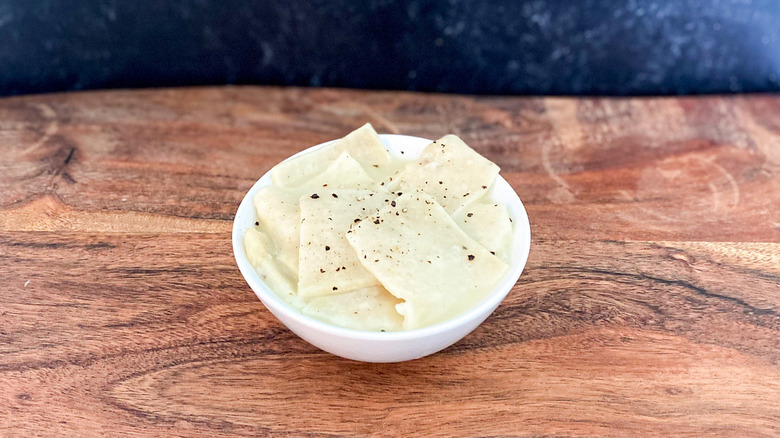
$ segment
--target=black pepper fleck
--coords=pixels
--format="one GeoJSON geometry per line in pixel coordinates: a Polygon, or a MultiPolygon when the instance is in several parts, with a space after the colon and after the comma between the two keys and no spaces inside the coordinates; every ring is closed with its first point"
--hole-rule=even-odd
{"type": "Polygon", "coordinates": [[[475,258],[475,256],[473,255],[468,255],[468,259],[469,261],[473,261],[475,258]]]}
{"type": "Polygon", "coordinates": [[[256,221],[255,224],[255,226],[259,226],[259,222],[256,221]]]}
{"type": "Polygon", "coordinates": [[[377,219],[373,221],[375,225],[376,224],[380,224],[380,220],[378,219],[377,219]]]}
{"type": "Polygon", "coordinates": [[[338,198],[337,194],[333,193],[332,196],[334,198],[338,198]]]}
{"type": "Polygon", "coordinates": [[[473,213],[469,213],[468,212],[467,217],[472,217],[473,215],[473,213]]]}
{"type": "Polygon", "coordinates": [[[335,291],[339,289],[335,286],[331,289],[335,291]]]}
{"type": "Polygon", "coordinates": [[[396,202],[394,199],[391,203],[391,205],[392,207],[396,207],[396,202]]]}
{"type": "Polygon", "coordinates": [[[320,197],[315,193],[316,194],[312,194],[311,197],[313,199],[317,199],[320,197]]]}
{"type": "Polygon", "coordinates": [[[330,249],[330,246],[327,246],[326,244],[325,249],[327,251],[331,250],[330,249]]]}

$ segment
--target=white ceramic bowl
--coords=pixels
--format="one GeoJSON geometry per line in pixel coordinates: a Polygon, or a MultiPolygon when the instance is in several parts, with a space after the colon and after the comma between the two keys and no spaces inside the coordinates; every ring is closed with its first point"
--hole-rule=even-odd
{"type": "MultiPolygon", "coordinates": [[[[379,332],[361,331],[335,326],[304,315],[277,296],[261,279],[247,259],[243,242],[243,237],[247,228],[252,227],[256,219],[252,199],[260,188],[271,184],[270,173],[266,173],[251,188],[240,204],[235,217],[232,234],[233,251],[239,268],[250,287],[269,310],[292,331],[308,342],[328,352],[349,359],[368,362],[398,362],[420,358],[444,349],[461,339],[476,328],[495,310],[517,281],[526,263],[530,247],[530,226],[524,206],[510,185],[500,175],[496,180],[492,193],[495,199],[506,204],[514,225],[514,240],[510,268],[492,293],[481,303],[466,313],[445,322],[415,330],[395,332],[379,332]]],[[[398,135],[379,135],[382,141],[394,155],[407,159],[419,157],[420,151],[432,141],[422,138],[398,135]]],[[[294,157],[324,146],[329,142],[302,151],[294,157]]]]}

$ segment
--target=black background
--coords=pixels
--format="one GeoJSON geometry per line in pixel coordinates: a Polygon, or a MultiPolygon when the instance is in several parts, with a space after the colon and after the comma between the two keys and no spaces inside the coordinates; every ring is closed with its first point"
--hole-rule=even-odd
{"type": "Polygon", "coordinates": [[[159,0],[139,1],[91,0],[53,1],[0,0],[0,95],[86,89],[219,84],[283,84],[490,94],[583,94],[632,95],[780,91],[780,2],[774,0],[586,1],[353,1],[237,1],[159,0]]]}

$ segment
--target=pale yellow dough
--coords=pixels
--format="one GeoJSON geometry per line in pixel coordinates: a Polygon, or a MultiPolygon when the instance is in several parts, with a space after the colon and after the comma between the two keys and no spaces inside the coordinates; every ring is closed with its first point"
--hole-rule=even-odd
{"type": "Polygon", "coordinates": [[[395,306],[402,302],[381,287],[370,287],[340,294],[312,298],[302,309],[303,313],[326,322],[339,326],[360,330],[383,331],[397,331],[403,328],[403,317],[395,310],[395,306]]]}
{"type": "Polygon", "coordinates": [[[299,272],[298,293],[304,298],[341,293],[367,287],[380,286],[375,277],[363,268],[346,239],[346,232],[353,223],[377,212],[386,202],[386,198],[380,193],[366,190],[346,189],[321,190],[309,196],[303,196],[300,200],[301,220],[300,229],[299,272]]]}
{"type": "Polygon", "coordinates": [[[366,124],[343,138],[325,147],[285,161],[274,167],[271,172],[272,182],[278,186],[288,188],[299,187],[322,172],[335,161],[342,153],[346,153],[358,163],[366,174],[370,176],[378,184],[394,171],[395,167],[391,156],[370,124],[366,124]]]}
{"type": "Polygon", "coordinates": [[[288,276],[292,278],[297,282],[299,237],[299,219],[298,194],[270,185],[260,189],[253,199],[253,203],[259,224],[275,245],[276,249],[275,258],[286,271],[288,276]]]}
{"type": "Polygon", "coordinates": [[[423,193],[407,193],[396,199],[394,205],[385,207],[374,217],[354,225],[346,238],[358,254],[358,259],[379,281],[391,294],[405,302],[396,306],[397,311],[405,317],[404,329],[420,328],[453,318],[479,303],[495,286],[507,269],[507,265],[483,246],[464,233],[434,198],[423,193]]]}
{"type": "Polygon", "coordinates": [[[289,300],[296,295],[296,288],[293,280],[289,275],[285,275],[284,270],[280,268],[276,258],[278,250],[268,236],[255,228],[250,228],[245,231],[244,242],[248,260],[255,268],[267,285],[284,299],[289,300]]]}
{"type": "Polygon", "coordinates": [[[511,254],[513,238],[513,226],[506,205],[493,202],[489,199],[482,199],[460,209],[453,217],[460,228],[468,235],[494,253],[498,257],[508,263],[511,259],[511,254]]]}
{"type": "Polygon", "coordinates": [[[484,195],[492,185],[499,171],[499,167],[480,155],[468,146],[459,138],[453,135],[448,135],[426,146],[416,163],[408,163],[399,177],[399,190],[404,193],[412,191],[424,192],[434,197],[441,206],[450,214],[484,195]]]}
{"type": "Polygon", "coordinates": [[[507,263],[511,257],[512,225],[505,205],[492,202],[487,194],[498,173],[498,167],[475,152],[455,136],[446,136],[426,147],[416,162],[392,157],[371,126],[367,124],[343,138],[314,151],[280,163],[270,172],[273,184],[260,189],[253,200],[257,216],[257,225],[247,230],[244,239],[247,256],[264,282],[287,303],[304,314],[330,324],[357,330],[394,331],[420,328],[456,317],[481,302],[494,287],[507,270],[507,263]]]}

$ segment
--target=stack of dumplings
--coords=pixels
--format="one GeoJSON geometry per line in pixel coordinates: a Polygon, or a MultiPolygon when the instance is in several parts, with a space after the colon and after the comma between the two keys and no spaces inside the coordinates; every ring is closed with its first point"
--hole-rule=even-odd
{"type": "Polygon", "coordinates": [[[366,331],[396,331],[417,329],[449,320],[476,306],[491,292],[506,273],[511,255],[513,225],[506,206],[491,200],[489,193],[499,171],[498,166],[478,154],[456,136],[448,135],[428,145],[415,160],[392,156],[369,123],[343,138],[313,151],[282,162],[271,170],[272,184],[261,188],[253,200],[257,216],[256,225],[246,231],[244,242],[249,260],[265,283],[281,298],[306,315],[337,326],[366,331]]]}

